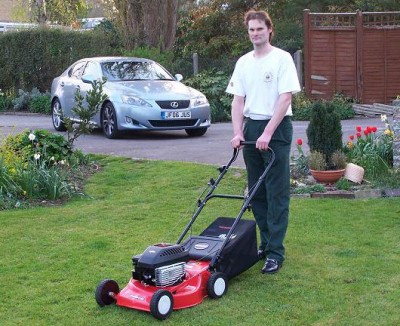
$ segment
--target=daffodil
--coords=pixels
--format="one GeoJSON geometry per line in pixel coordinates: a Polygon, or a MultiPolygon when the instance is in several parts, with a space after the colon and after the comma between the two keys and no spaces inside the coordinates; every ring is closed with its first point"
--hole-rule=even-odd
{"type": "Polygon", "coordinates": [[[383,122],[387,121],[387,115],[383,114],[381,116],[381,121],[383,122]]]}
{"type": "Polygon", "coordinates": [[[385,135],[392,136],[394,135],[393,131],[389,130],[391,129],[386,129],[384,132],[385,135]]]}
{"type": "Polygon", "coordinates": [[[37,154],[34,154],[34,159],[37,160],[40,158],[40,154],[39,153],[35,153],[37,154]]]}
{"type": "Polygon", "coordinates": [[[30,133],[28,137],[30,141],[36,140],[34,139],[36,138],[35,135],[32,133],[30,133]]]}

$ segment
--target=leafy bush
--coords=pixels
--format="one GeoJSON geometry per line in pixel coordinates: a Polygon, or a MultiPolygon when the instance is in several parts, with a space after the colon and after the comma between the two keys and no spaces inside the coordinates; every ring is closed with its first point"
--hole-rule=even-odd
{"type": "Polygon", "coordinates": [[[35,113],[51,114],[51,98],[49,93],[45,93],[38,96],[33,97],[30,102],[29,105],[29,111],[35,113]]]}
{"type": "MultiPolygon", "coordinates": [[[[293,119],[300,121],[306,121],[311,119],[312,112],[312,108],[315,102],[309,98],[307,96],[304,92],[300,92],[293,95],[292,102],[293,119]]],[[[324,101],[327,105],[329,105],[333,111],[337,113],[341,121],[342,120],[349,119],[353,118],[355,114],[352,105],[354,101],[350,98],[348,98],[343,95],[338,93],[334,95],[331,99],[324,101]]]]}
{"type": "Polygon", "coordinates": [[[205,94],[207,98],[210,103],[212,119],[213,122],[220,122],[230,120],[230,107],[232,99],[231,95],[227,94],[225,91],[227,85],[229,81],[230,76],[226,73],[212,69],[200,73],[193,77],[185,81],[185,84],[189,86],[197,89],[205,94]]]}
{"type": "Polygon", "coordinates": [[[16,135],[11,135],[7,137],[0,149],[0,210],[3,209],[23,207],[31,201],[42,200],[56,200],[70,197],[78,192],[75,180],[81,175],[80,170],[84,164],[89,165],[90,160],[79,151],[74,152],[62,135],[53,134],[45,130],[36,130],[32,132],[26,131],[16,135]]]}
{"type": "Polygon", "coordinates": [[[36,113],[50,113],[51,109],[50,99],[50,95],[48,92],[44,93],[41,93],[38,88],[34,87],[31,92],[27,92],[21,89],[19,89],[17,97],[12,101],[14,110],[17,111],[28,111],[36,113]]]}
{"type": "Polygon", "coordinates": [[[336,93],[329,102],[331,103],[332,108],[339,116],[341,120],[350,119],[354,117],[355,113],[352,107],[354,100],[351,98],[349,98],[344,95],[340,93],[336,93]]]}
{"type": "Polygon", "coordinates": [[[305,92],[300,92],[295,94],[294,94],[292,98],[292,103],[293,119],[299,121],[306,121],[310,120],[311,114],[311,110],[313,101],[306,96],[305,92]]]}
{"type": "Polygon", "coordinates": [[[43,162],[47,162],[48,165],[52,165],[56,162],[68,159],[73,153],[72,149],[67,140],[62,135],[54,134],[46,130],[39,129],[31,132],[27,130],[17,135],[11,135],[7,137],[1,150],[0,153],[12,152],[24,162],[28,162],[34,158],[35,154],[41,156],[43,162]]]}

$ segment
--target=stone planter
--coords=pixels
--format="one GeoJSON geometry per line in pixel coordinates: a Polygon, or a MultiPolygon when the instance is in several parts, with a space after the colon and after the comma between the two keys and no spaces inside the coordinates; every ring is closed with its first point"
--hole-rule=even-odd
{"type": "Polygon", "coordinates": [[[319,171],[321,170],[312,170],[310,169],[311,174],[316,181],[320,183],[331,184],[336,182],[344,175],[345,171],[345,169],[335,170],[319,171]]]}

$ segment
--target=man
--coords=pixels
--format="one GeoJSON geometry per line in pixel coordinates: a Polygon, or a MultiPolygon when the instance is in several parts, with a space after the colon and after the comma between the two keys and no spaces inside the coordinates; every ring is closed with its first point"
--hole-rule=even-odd
{"type": "Polygon", "coordinates": [[[245,23],[248,29],[249,38],[253,45],[253,50],[240,58],[237,62],[232,76],[226,91],[234,95],[232,103],[232,121],[234,136],[231,141],[231,145],[235,148],[240,148],[240,141],[257,141],[255,146],[246,145],[243,150],[243,154],[247,172],[249,189],[254,185],[266,166],[270,157],[269,146],[275,153],[276,158],[267,175],[264,187],[260,186],[251,203],[252,210],[260,232],[260,245],[258,254],[260,259],[266,259],[261,273],[275,273],[280,269],[285,258],[285,249],[283,243],[288,224],[288,219],[290,195],[290,151],[293,133],[291,102],[292,94],[301,90],[293,60],[289,53],[270,45],[273,33],[273,24],[268,14],[264,11],[257,11],[251,10],[245,14],[245,23]]]}

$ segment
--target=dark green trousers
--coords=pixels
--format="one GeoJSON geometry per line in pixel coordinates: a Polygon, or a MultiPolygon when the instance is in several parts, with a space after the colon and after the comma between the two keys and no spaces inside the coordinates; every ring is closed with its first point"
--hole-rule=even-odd
{"type": "MultiPolygon", "coordinates": [[[[275,154],[275,160],[268,173],[264,184],[259,189],[253,198],[251,204],[253,213],[260,232],[260,249],[264,250],[268,258],[276,259],[282,263],[285,258],[285,249],[283,244],[288,225],[288,221],[290,197],[290,152],[293,133],[293,127],[290,117],[285,117],[274,133],[269,145],[275,154]]],[[[270,155],[269,151],[260,151],[253,146],[245,146],[243,150],[243,155],[246,166],[248,178],[248,185],[249,189],[255,184],[267,165],[270,155]]],[[[263,132],[268,121],[263,121],[247,119],[244,126],[244,136],[246,141],[255,141],[263,132]]]]}

